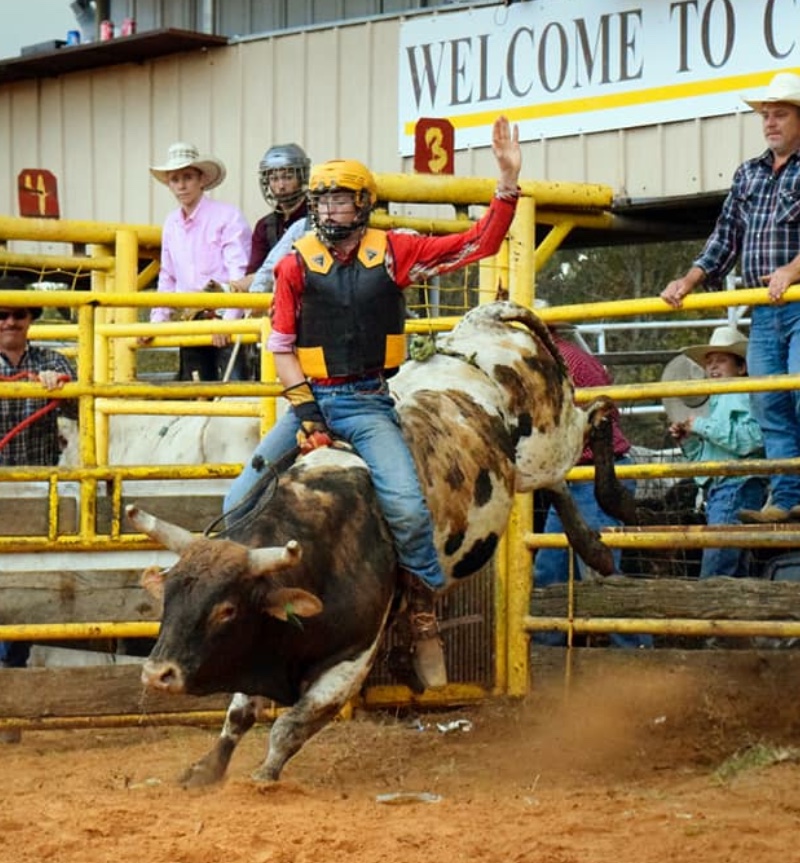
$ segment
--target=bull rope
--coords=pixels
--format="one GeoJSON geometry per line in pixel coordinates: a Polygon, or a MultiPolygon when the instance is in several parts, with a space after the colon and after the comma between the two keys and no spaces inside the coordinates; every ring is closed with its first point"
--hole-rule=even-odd
{"type": "Polygon", "coordinates": [[[250,525],[272,500],[280,475],[290,468],[300,452],[300,447],[294,447],[278,458],[276,462],[265,462],[259,456],[255,456],[251,464],[257,471],[265,471],[256,484],[236,505],[214,518],[204,530],[203,535],[208,538],[220,523],[224,522],[225,526],[215,534],[213,538],[226,538],[234,529],[250,525]]]}
{"type": "MultiPolygon", "coordinates": [[[[60,399],[51,399],[48,403],[31,414],[19,423],[6,434],[0,441],[0,451],[16,436],[43,416],[55,409],[59,403],[60,399]]],[[[0,381],[4,381],[11,382],[21,380],[35,380],[39,377],[37,373],[24,371],[12,376],[0,376],[0,381]]],[[[59,375],[59,380],[67,381],[71,379],[66,375],[59,375]]]]}

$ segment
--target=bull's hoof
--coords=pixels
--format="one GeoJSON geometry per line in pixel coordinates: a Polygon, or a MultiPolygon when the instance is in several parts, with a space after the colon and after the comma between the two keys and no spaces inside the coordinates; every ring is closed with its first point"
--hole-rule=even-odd
{"type": "Polygon", "coordinates": [[[223,779],[225,774],[225,770],[216,765],[209,763],[204,759],[188,768],[179,778],[178,782],[183,787],[189,789],[206,787],[220,783],[223,779]]]}
{"type": "Polygon", "coordinates": [[[594,430],[598,429],[603,426],[606,421],[610,420],[612,414],[614,409],[614,402],[607,397],[601,396],[589,405],[586,410],[590,427],[594,430]]]}
{"type": "Polygon", "coordinates": [[[263,764],[251,774],[251,778],[255,781],[264,784],[277,782],[279,778],[279,773],[263,764]]]}

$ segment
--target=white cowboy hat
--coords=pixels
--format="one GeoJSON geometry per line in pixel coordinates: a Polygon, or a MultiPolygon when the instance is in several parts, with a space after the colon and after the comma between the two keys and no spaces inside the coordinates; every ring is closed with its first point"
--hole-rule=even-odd
{"type": "MultiPolygon", "coordinates": [[[[662,398],[661,401],[666,413],[669,423],[685,422],[689,417],[707,416],[709,411],[708,394],[687,396],[671,396],[662,398]]],[[[705,370],[695,362],[687,358],[683,353],[679,353],[668,362],[664,368],[660,378],[661,382],[669,383],[677,381],[700,380],[705,378],[705,370]]]]}
{"type": "Polygon", "coordinates": [[[164,184],[168,184],[168,177],[171,172],[190,167],[195,168],[201,172],[205,178],[204,189],[209,190],[214,188],[221,184],[226,176],[226,169],[222,161],[212,156],[201,156],[197,147],[192,144],[184,142],[176,142],[169,147],[167,161],[164,165],[154,166],[149,169],[155,179],[164,184]]]}
{"type": "Polygon", "coordinates": [[[681,353],[702,366],[708,354],[714,352],[730,353],[745,360],[748,342],[747,337],[734,327],[725,325],[714,329],[708,344],[689,346],[681,353]]]}
{"type": "Polygon", "coordinates": [[[790,72],[780,72],[773,76],[767,88],[759,94],[741,98],[754,110],[759,111],[764,103],[774,103],[781,102],[800,106],[800,75],[790,72]]]}

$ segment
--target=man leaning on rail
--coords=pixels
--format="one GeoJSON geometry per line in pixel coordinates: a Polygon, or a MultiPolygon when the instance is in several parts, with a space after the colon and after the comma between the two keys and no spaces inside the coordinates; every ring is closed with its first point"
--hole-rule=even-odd
{"type": "MultiPolygon", "coordinates": [[[[61,399],[49,401],[43,398],[0,398],[0,466],[47,466],[58,464],[60,452],[57,419],[59,411],[70,418],[77,419],[78,401],[61,399]]],[[[75,371],[69,361],[57,351],[32,345],[28,340],[28,332],[32,323],[41,316],[42,308],[5,306],[0,299],[0,378],[4,381],[25,380],[39,383],[47,390],[61,389],[65,382],[76,377],[75,371]]],[[[31,646],[23,641],[0,642],[0,667],[25,668],[31,646]]],[[[12,276],[0,276],[0,291],[25,290],[26,286],[22,279],[12,276]]],[[[18,742],[21,737],[19,729],[0,731],[0,743],[18,742]]]]}
{"type": "MultiPolygon", "coordinates": [[[[684,276],[669,283],[659,296],[672,307],[681,308],[684,297],[701,284],[718,285],[739,259],[745,287],[766,286],[770,303],[753,307],[746,365],[751,376],[800,373],[800,303],[785,303],[784,295],[789,286],[800,282],[800,75],[784,71],[775,75],[764,92],[743,99],[760,117],[767,150],[742,164],[737,170],[714,230],[701,254],[684,276]]],[[[800,390],[751,393],[752,411],[763,433],[766,457],[770,460],[800,458],[800,390]]],[[[788,473],[771,476],[769,502],[759,510],[744,509],[739,512],[739,520],[750,523],[769,523],[800,519],[800,474],[788,473]]]]}

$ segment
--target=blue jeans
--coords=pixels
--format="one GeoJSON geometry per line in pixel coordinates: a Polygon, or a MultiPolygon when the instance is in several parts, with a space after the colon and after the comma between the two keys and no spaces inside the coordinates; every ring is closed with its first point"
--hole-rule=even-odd
{"type": "MultiPolygon", "coordinates": [[[[732,477],[711,481],[705,492],[706,520],[709,525],[738,524],[737,512],[742,509],[761,509],[767,497],[767,479],[760,477],[732,477]]],[[[715,576],[748,577],[749,572],[749,564],[751,556],[749,549],[731,546],[724,548],[707,548],[703,549],[700,578],[715,576]]]]}
{"type": "Polygon", "coordinates": [[[30,651],[30,643],[21,641],[0,641],[0,667],[15,668],[25,668],[26,666],[30,651]]]}
{"type": "MultiPolygon", "coordinates": [[[[537,588],[567,582],[569,573],[569,556],[573,554],[575,561],[575,579],[582,579],[585,565],[570,549],[541,548],[536,553],[534,564],[534,583],[537,588]]],[[[568,488],[579,510],[589,527],[596,530],[605,527],[621,526],[620,522],[612,518],[601,509],[596,499],[593,482],[570,482],[568,488]]],[[[627,634],[611,633],[609,637],[612,646],[630,648],[651,647],[653,643],[652,636],[644,634],[627,634]]],[[[533,643],[550,646],[562,646],[566,644],[566,632],[538,632],[533,634],[533,643]]],[[[564,533],[563,524],[552,505],[548,511],[543,532],[547,534],[564,533]]],[[[621,550],[615,548],[612,552],[616,570],[620,568],[621,550]]],[[[622,483],[632,495],[635,491],[635,482],[629,480],[622,483]]],[[[631,463],[631,458],[622,457],[616,460],[618,465],[631,463]]]]}
{"type": "MultiPolygon", "coordinates": [[[[789,303],[784,305],[755,306],[752,310],[751,327],[747,355],[748,371],[751,376],[800,373],[800,303],[789,303]]],[[[752,393],[751,400],[754,415],[762,431],[767,459],[783,459],[800,457],[800,390],[752,393]]],[[[772,504],[787,510],[800,503],[800,474],[776,474],[770,477],[772,504]]]]}
{"type": "MultiPolygon", "coordinates": [[[[402,435],[393,399],[384,379],[375,377],[350,383],[333,385],[311,385],[315,398],[329,430],[337,437],[349,442],[368,466],[379,503],[394,540],[400,565],[433,589],[443,588],[446,584],[434,543],[432,519],[423,495],[412,456],[402,435]]],[[[260,456],[264,463],[272,463],[295,446],[299,422],[291,409],[274,426],[255,450],[254,457],[260,456]]],[[[240,502],[260,479],[265,469],[253,466],[251,459],[229,490],[225,500],[226,512],[240,502]]]]}

